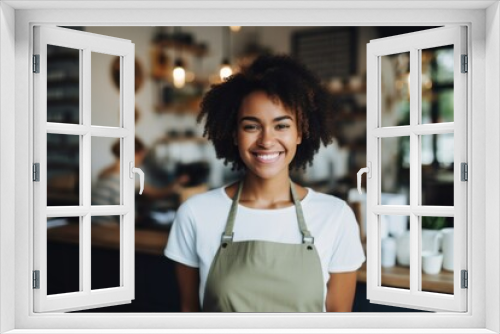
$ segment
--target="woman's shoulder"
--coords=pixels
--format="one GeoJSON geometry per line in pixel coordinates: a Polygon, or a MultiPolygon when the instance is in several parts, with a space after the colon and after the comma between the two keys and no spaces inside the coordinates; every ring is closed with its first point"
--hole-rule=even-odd
{"type": "Polygon", "coordinates": [[[344,200],[336,196],[329,194],[318,192],[310,188],[307,188],[308,192],[305,199],[307,199],[306,204],[319,207],[323,207],[333,209],[343,210],[347,204],[344,200]]]}
{"type": "Polygon", "coordinates": [[[215,209],[219,206],[227,202],[229,199],[225,197],[224,191],[224,187],[218,187],[220,188],[215,188],[203,193],[194,195],[185,201],[181,206],[188,207],[193,209],[208,208],[215,209]]]}

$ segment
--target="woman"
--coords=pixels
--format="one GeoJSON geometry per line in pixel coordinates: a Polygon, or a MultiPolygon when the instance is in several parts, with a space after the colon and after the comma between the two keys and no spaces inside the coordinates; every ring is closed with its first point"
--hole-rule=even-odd
{"type": "Polygon", "coordinates": [[[330,195],[321,194],[290,182],[290,170],[303,168],[310,164],[321,143],[326,145],[334,139],[330,127],[332,119],[328,94],[313,75],[304,67],[286,56],[262,56],[246,69],[211,89],[204,97],[199,120],[206,118],[205,133],[213,143],[218,157],[233,165],[234,169],[243,169],[245,173],[241,181],[191,198],[180,207],[171,231],[165,255],[178,263],[176,271],[179,283],[182,311],[294,312],[351,311],[356,282],[356,271],[365,260],[354,215],[344,201],[330,195]]]}

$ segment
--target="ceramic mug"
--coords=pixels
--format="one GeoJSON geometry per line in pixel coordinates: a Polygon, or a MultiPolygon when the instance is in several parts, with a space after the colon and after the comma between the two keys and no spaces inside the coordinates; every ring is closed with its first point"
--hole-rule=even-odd
{"type": "Polygon", "coordinates": [[[391,267],[395,266],[396,262],[396,242],[395,238],[390,237],[386,237],[386,238],[381,239],[381,266],[384,267],[391,267]]]}
{"type": "Polygon", "coordinates": [[[441,230],[443,237],[442,247],[444,259],[443,260],[443,268],[449,271],[453,271],[454,269],[454,255],[453,257],[454,251],[454,228],[445,228],[441,230]]]}
{"type": "Polygon", "coordinates": [[[436,253],[429,251],[423,251],[422,254],[422,269],[424,273],[434,275],[434,274],[438,274],[441,270],[443,262],[443,254],[441,253],[436,253]]]}
{"type": "Polygon", "coordinates": [[[421,246],[422,248],[422,252],[428,251],[434,253],[438,253],[440,250],[443,236],[440,230],[422,229],[421,238],[422,236],[422,242],[421,246]]]}
{"type": "Polygon", "coordinates": [[[408,229],[407,231],[400,235],[396,240],[396,249],[397,261],[399,265],[404,266],[409,266],[410,264],[410,232],[408,229]]]}

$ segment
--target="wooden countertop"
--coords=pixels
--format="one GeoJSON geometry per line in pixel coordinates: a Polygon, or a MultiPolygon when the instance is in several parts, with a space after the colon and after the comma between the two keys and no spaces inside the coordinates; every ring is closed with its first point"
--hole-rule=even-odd
{"type": "MultiPolygon", "coordinates": [[[[163,256],[163,252],[167,242],[168,236],[168,231],[162,230],[135,229],[135,251],[137,252],[163,256]]],[[[92,224],[91,229],[91,234],[92,246],[111,249],[119,249],[119,226],[116,224],[108,224],[104,225],[96,224],[92,224]]],[[[48,241],[76,244],[79,244],[79,227],[76,223],[48,229],[47,234],[48,241]]]]}
{"type": "MultiPolygon", "coordinates": [[[[453,272],[442,270],[439,274],[433,275],[422,273],[422,291],[430,291],[451,294],[453,294],[453,272]]],[[[409,279],[410,271],[408,267],[394,266],[395,267],[382,268],[382,281],[384,286],[389,286],[393,287],[409,289],[409,279]]],[[[366,268],[366,261],[357,273],[357,282],[366,282],[367,277],[366,268]]]]}
{"type": "MultiPolygon", "coordinates": [[[[136,229],[135,234],[135,251],[141,253],[162,256],[168,239],[168,232],[164,230],[142,229],[136,229]]],[[[119,249],[119,230],[118,225],[114,224],[101,225],[93,224],[91,230],[91,234],[92,246],[111,249],[119,249]]],[[[423,281],[422,285],[423,291],[430,291],[453,294],[453,272],[442,270],[439,274],[433,275],[422,274],[423,281]]],[[[384,285],[387,286],[409,289],[409,268],[405,267],[396,266],[388,268],[382,268],[382,280],[384,285]]],[[[79,244],[79,229],[77,224],[70,224],[68,225],[52,228],[47,231],[47,237],[49,241],[75,244],[79,244]]],[[[366,283],[367,276],[366,269],[366,262],[357,272],[357,281],[366,283]]]]}

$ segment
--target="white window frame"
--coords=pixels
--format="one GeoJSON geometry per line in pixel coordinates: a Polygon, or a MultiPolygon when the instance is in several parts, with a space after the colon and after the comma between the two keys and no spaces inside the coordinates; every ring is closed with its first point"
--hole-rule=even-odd
{"type": "Polygon", "coordinates": [[[367,162],[371,169],[371,177],[367,179],[367,267],[367,296],[370,301],[387,305],[402,306],[425,310],[439,310],[464,312],[467,308],[467,290],[461,288],[461,270],[467,270],[467,248],[461,246],[466,245],[467,213],[467,194],[468,182],[462,182],[460,177],[461,163],[467,163],[467,133],[466,126],[467,104],[467,73],[461,73],[461,55],[467,55],[466,27],[457,25],[437,28],[385,38],[372,40],[367,47],[367,162]],[[454,217],[454,294],[433,293],[421,290],[421,216],[441,216],[454,217]],[[421,124],[422,101],[421,82],[422,71],[421,58],[422,50],[447,45],[453,46],[454,69],[454,122],[427,124],[421,124]],[[454,206],[430,206],[421,204],[422,193],[421,156],[421,135],[453,133],[454,149],[454,206]],[[382,286],[381,281],[380,242],[381,238],[380,223],[381,215],[404,215],[409,217],[410,225],[410,264],[410,289],[404,289],[382,286]],[[381,65],[381,57],[409,52],[410,64],[410,121],[408,125],[382,127],[382,121],[381,84],[382,80],[381,65]],[[408,205],[381,205],[381,181],[385,172],[381,168],[382,139],[391,137],[396,138],[410,138],[410,177],[408,205]]]}
{"type": "MultiPolygon", "coordinates": [[[[370,9],[365,9],[367,2],[267,2],[258,3],[238,2],[231,5],[227,2],[181,3],[173,2],[165,4],[133,3],[132,9],[109,10],[91,9],[39,10],[51,4],[45,1],[25,2],[8,1],[0,4],[0,42],[2,46],[0,56],[0,94],[1,98],[0,149],[1,212],[0,285],[0,331],[16,329],[16,333],[34,333],[37,328],[60,328],[65,333],[71,332],[70,328],[93,328],[96,333],[115,328],[138,328],[142,323],[149,328],[165,328],[164,332],[180,332],[174,328],[200,328],[192,332],[202,332],[202,328],[212,328],[212,332],[234,332],[234,328],[254,328],[254,332],[280,332],[282,328],[303,328],[298,331],[337,332],[332,328],[358,328],[360,333],[414,333],[417,327],[422,333],[454,332],[461,328],[463,333],[490,333],[500,331],[500,288],[498,284],[500,268],[499,252],[500,190],[500,176],[497,170],[500,162],[499,110],[500,70],[500,13],[497,1],[429,2],[370,2],[370,9]],[[41,314],[33,314],[31,279],[32,260],[28,261],[32,243],[32,201],[29,197],[32,191],[31,176],[32,136],[32,105],[26,97],[32,94],[30,74],[31,29],[34,24],[87,25],[216,25],[362,25],[366,26],[389,25],[427,25],[460,24],[468,26],[470,46],[469,107],[468,131],[472,134],[469,144],[470,208],[468,217],[475,230],[469,229],[469,308],[466,314],[445,313],[429,314],[329,314],[253,315],[231,314],[211,315],[173,314],[41,314]],[[170,8],[137,11],[137,7],[150,5],[170,8]],[[7,199],[12,193],[15,188],[15,200],[7,199]],[[485,254],[494,254],[487,257],[488,267],[484,262],[485,254]],[[389,9],[397,5],[408,9],[389,9]],[[201,5],[212,9],[200,9],[201,5]],[[15,170],[15,184],[12,179],[15,170]]],[[[90,2],[73,6],[110,6],[108,2],[90,2]]],[[[70,6],[69,2],[53,2],[52,6],[70,6]]],[[[127,332],[145,333],[145,329],[127,332]]]]}
{"type": "Polygon", "coordinates": [[[34,290],[34,312],[69,311],[128,303],[134,298],[134,257],[135,205],[134,182],[129,173],[134,163],[134,137],[135,133],[134,110],[134,71],[135,45],[127,40],[57,27],[43,25],[34,27],[34,53],[39,56],[39,73],[33,74],[34,94],[34,148],[34,162],[39,163],[39,181],[33,184],[34,213],[33,217],[34,243],[34,269],[39,271],[39,288],[34,290]],[[79,50],[80,55],[79,124],[71,124],[47,122],[47,44],[79,50]],[[46,222],[48,217],[79,217],[79,291],[52,295],[47,295],[47,233],[46,222]],[[80,202],[78,206],[47,206],[47,134],[79,135],[80,202]],[[119,216],[120,272],[120,286],[95,290],[91,290],[91,242],[92,216],[111,216],[119,216]],[[93,52],[120,57],[120,122],[116,127],[100,126],[92,122],[91,99],[91,61],[93,52]],[[120,205],[91,205],[91,174],[92,138],[112,137],[120,140],[120,205]]]}

